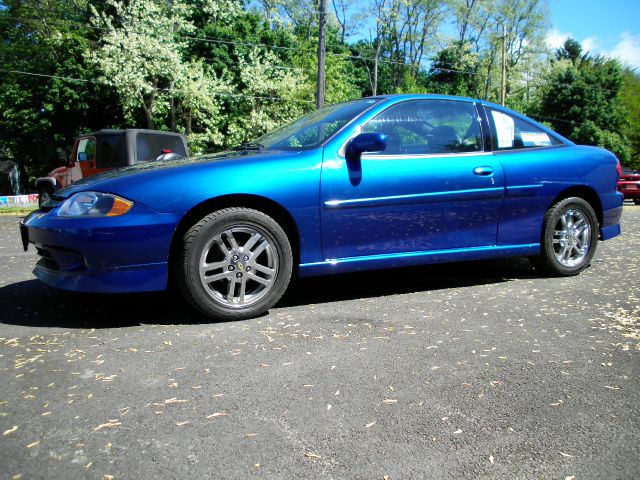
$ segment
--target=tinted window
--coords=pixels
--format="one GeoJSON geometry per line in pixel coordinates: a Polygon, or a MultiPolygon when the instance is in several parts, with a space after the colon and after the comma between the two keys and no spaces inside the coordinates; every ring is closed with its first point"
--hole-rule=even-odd
{"type": "Polygon", "coordinates": [[[118,134],[113,135],[102,135],[98,137],[98,146],[96,162],[96,168],[111,168],[125,166],[123,147],[123,136],[118,134]]]}
{"type": "Polygon", "coordinates": [[[173,135],[154,134],[141,132],[136,135],[136,162],[142,162],[153,161],[159,156],[168,151],[176,153],[186,157],[184,144],[181,137],[173,135]]]}
{"type": "Polygon", "coordinates": [[[563,144],[562,142],[538,127],[530,123],[518,118],[497,110],[489,109],[491,119],[493,126],[492,136],[493,148],[496,150],[513,150],[531,148],[544,147],[563,144]]]}
{"type": "Polygon", "coordinates": [[[469,152],[482,151],[482,135],[478,115],[474,104],[466,102],[443,100],[425,100],[404,102],[393,106],[384,111],[373,119],[363,128],[363,132],[380,132],[387,135],[387,147],[385,151],[379,153],[384,155],[407,154],[435,154],[469,152]]]}

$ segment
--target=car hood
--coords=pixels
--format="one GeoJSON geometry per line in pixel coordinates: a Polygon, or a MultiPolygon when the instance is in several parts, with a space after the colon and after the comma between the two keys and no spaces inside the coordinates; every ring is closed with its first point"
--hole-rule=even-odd
{"type": "Polygon", "coordinates": [[[171,175],[173,170],[178,171],[205,168],[219,164],[238,163],[261,162],[300,155],[298,151],[266,150],[241,150],[237,151],[226,151],[214,154],[208,154],[164,161],[142,163],[131,166],[108,171],[82,179],[67,187],[56,192],[55,197],[65,199],[78,192],[92,190],[108,192],[112,192],[111,185],[120,184],[124,181],[130,184],[151,176],[164,175],[171,175]]]}

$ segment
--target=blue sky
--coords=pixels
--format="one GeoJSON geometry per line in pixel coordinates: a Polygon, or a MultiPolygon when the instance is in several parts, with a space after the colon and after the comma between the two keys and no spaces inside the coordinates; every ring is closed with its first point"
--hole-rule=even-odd
{"type": "Polygon", "coordinates": [[[640,0],[549,0],[549,6],[551,13],[552,29],[548,37],[548,43],[553,47],[559,47],[569,35],[582,43],[584,48],[594,53],[617,57],[629,64],[640,69],[640,0]]]}

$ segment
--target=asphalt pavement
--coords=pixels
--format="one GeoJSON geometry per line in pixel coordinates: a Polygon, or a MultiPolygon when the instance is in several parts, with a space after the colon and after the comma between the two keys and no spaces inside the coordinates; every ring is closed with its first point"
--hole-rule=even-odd
{"type": "Polygon", "coordinates": [[[0,217],[0,478],[127,479],[185,478],[486,479],[640,479],[640,207],[628,204],[623,212],[623,235],[600,244],[591,267],[575,278],[545,278],[536,274],[525,259],[471,262],[303,280],[296,283],[277,307],[261,318],[231,323],[212,323],[192,312],[177,296],[165,293],[109,296],[65,293],[43,285],[30,274],[37,255],[21,250],[16,217],[0,217]]]}

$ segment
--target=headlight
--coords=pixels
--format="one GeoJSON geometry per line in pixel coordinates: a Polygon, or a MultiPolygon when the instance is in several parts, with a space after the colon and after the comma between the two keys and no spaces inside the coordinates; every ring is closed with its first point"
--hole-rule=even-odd
{"type": "Polygon", "coordinates": [[[96,192],[79,192],[72,196],[63,203],[58,213],[59,217],[92,217],[119,216],[128,212],[133,207],[133,202],[122,198],[116,195],[96,192]]]}

